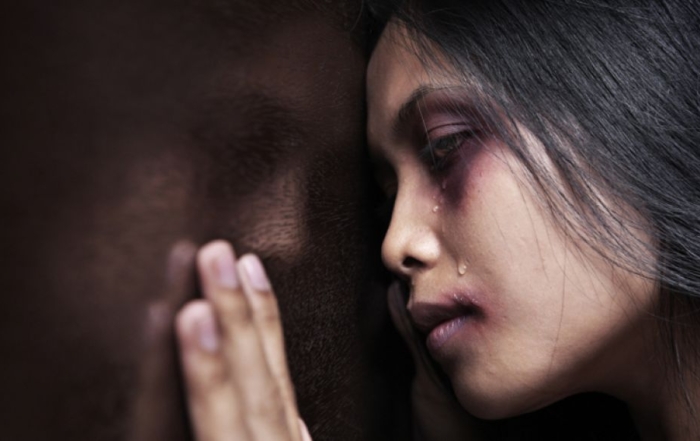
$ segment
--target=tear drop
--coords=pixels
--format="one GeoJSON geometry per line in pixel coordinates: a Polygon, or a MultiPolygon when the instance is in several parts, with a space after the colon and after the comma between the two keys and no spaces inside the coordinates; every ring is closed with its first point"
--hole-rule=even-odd
{"type": "Polygon", "coordinates": [[[458,271],[459,275],[463,275],[465,274],[467,269],[467,265],[463,263],[461,263],[458,268],[458,271]]]}

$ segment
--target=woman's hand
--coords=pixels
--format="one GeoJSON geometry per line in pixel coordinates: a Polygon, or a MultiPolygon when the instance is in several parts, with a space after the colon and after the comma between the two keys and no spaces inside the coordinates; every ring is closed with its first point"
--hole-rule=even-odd
{"type": "Polygon", "coordinates": [[[395,282],[390,287],[388,293],[388,304],[392,319],[397,329],[408,346],[416,367],[416,375],[412,384],[411,396],[416,440],[425,441],[477,441],[481,439],[476,426],[476,420],[463,409],[454,396],[443,384],[432,360],[427,352],[411,322],[406,307],[406,301],[403,297],[399,283],[395,282]]]}
{"type": "Polygon", "coordinates": [[[238,440],[243,441],[311,441],[308,431],[299,416],[285,355],[282,329],[276,299],[260,260],[255,255],[245,255],[236,261],[231,245],[221,240],[206,245],[198,253],[197,266],[205,299],[189,302],[179,313],[176,319],[176,327],[192,425],[198,441],[238,440]]]}

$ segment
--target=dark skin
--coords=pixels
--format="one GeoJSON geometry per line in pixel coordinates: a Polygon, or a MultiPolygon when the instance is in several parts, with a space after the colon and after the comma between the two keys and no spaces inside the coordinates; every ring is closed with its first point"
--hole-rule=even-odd
{"type": "Polygon", "coordinates": [[[0,278],[4,294],[1,307],[0,424],[3,439],[42,440],[184,440],[190,437],[172,330],[173,315],[185,302],[198,296],[193,260],[197,246],[216,237],[231,241],[239,252],[254,252],[262,258],[279,298],[291,373],[301,413],[315,440],[366,440],[370,396],[365,386],[367,354],[361,340],[359,310],[368,275],[367,201],[365,184],[363,91],[366,56],[352,33],[360,2],[297,8],[251,2],[130,0],[97,4],[86,0],[56,3],[33,0],[0,7],[3,58],[0,143],[4,153],[0,168],[4,256],[0,278]]]}

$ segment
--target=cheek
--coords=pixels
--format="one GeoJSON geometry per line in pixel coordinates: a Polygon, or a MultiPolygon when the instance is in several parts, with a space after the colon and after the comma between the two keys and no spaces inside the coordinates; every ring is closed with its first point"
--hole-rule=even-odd
{"type": "Polygon", "coordinates": [[[471,202],[486,190],[487,181],[491,170],[496,166],[495,162],[499,159],[491,152],[484,149],[469,149],[468,151],[460,152],[460,156],[441,179],[440,186],[442,192],[441,201],[449,211],[461,211],[468,210],[471,202]]]}
{"type": "Polygon", "coordinates": [[[558,267],[557,262],[563,259],[560,251],[542,244],[552,244],[550,223],[544,218],[525,182],[524,176],[520,174],[517,162],[502,151],[488,150],[471,156],[468,161],[457,162],[445,179],[445,187],[442,192],[444,212],[442,220],[442,232],[446,246],[454,257],[467,265],[469,280],[476,280],[487,291],[493,293],[489,300],[500,301],[512,295],[513,287],[538,286],[540,292],[545,288],[542,275],[551,276],[552,269],[558,267]]]}

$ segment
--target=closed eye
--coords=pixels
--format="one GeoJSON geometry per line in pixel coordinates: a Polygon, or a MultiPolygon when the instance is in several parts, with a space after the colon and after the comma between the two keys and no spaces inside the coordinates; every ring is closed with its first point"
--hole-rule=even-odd
{"type": "Polygon", "coordinates": [[[424,147],[420,149],[419,154],[420,158],[429,165],[431,172],[439,172],[445,170],[449,164],[455,152],[463,146],[466,141],[475,139],[478,135],[477,131],[473,130],[464,130],[427,141],[424,147]]]}

